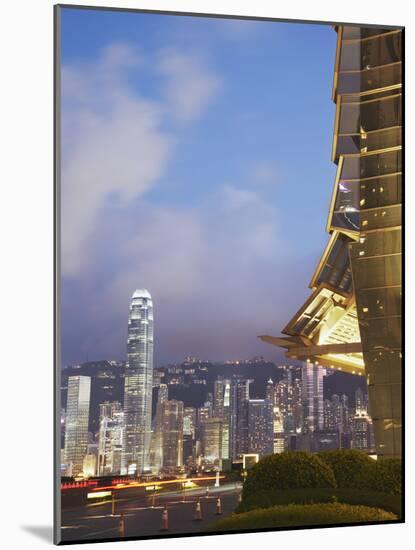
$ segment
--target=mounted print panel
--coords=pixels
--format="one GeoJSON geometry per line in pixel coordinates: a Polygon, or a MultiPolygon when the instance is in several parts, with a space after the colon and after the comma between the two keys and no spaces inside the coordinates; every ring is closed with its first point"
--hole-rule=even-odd
{"type": "Polygon", "coordinates": [[[55,7],[56,252],[55,543],[60,544],[399,522],[404,521],[402,475],[402,322],[403,28],[170,13],[64,5],[55,7]]]}

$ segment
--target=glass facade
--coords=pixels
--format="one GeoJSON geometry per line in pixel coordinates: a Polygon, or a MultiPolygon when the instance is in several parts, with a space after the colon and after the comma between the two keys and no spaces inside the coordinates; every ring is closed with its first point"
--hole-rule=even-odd
{"type": "Polygon", "coordinates": [[[402,413],[401,394],[402,361],[401,344],[401,308],[402,154],[402,30],[390,28],[363,28],[355,26],[338,26],[336,56],[332,97],[336,107],[332,159],[337,169],[326,228],[331,237],[309,285],[314,292],[282,331],[287,337],[260,336],[264,341],[287,349],[287,356],[310,361],[315,364],[366,376],[377,456],[400,458],[402,413]]]}
{"type": "Polygon", "coordinates": [[[250,399],[248,402],[248,454],[257,454],[261,457],[274,453],[274,416],[273,405],[271,401],[266,399],[250,399]]]}
{"type": "Polygon", "coordinates": [[[369,36],[346,27],[339,27],[337,49],[338,65],[336,69],[334,95],[337,110],[334,143],[334,160],[339,164],[331,226],[352,227],[346,211],[349,204],[354,209],[353,230],[357,230],[357,236],[349,243],[349,251],[357,313],[377,454],[384,457],[400,457],[402,409],[401,398],[401,265],[402,113],[402,30],[377,29],[377,34],[369,36]]]}
{"type": "Polygon", "coordinates": [[[248,414],[249,388],[250,380],[233,379],[229,388],[230,392],[229,405],[230,409],[229,414],[230,422],[229,431],[230,459],[235,460],[248,452],[248,414]]]}
{"type": "Polygon", "coordinates": [[[202,434],[202,438],[203,456],[205,464],[208,464],[216,466],[220,466],[220,460],[222,457],[222,431],[223,423],[221,418],[213,417],[206,420],[203,425],[202,434]]]}
{"type": "Polygon", "coordinates": [[[150,453],[152,401],[153,363],[153,305],[151,297],[147,290],[136,290],[133,295],[129,309],[127,353],[127,362],[125,374],[124,403],[125,434],[122,461],[122,473],[139,475],[150,469],[150,453]]]}
{"type": "Polygon", "coordinates": [[[108,416],[103,417],[100,425],[98,449],[98,475],[103,476],[108,475],[121,474],[121,460],[123,443],[124,421],[124,415],[122,411],[118,411],[108,416]]]}
{"type": "Polygon", "coordinates": [[[174,473],[183,466],[183,429],[184,407],[182,401],[172,400],[164,400],[161,404],[162,441],[162,471],[167,472],[174,473]]]}
{"type": "Polygon", "coordinates": [[[79,474],[83,471],[83,461],[87,453],[88,439],[88,427],[90,400],[91,378],[86,376],[70,376],[68,379],[68,391],[66,415],[65,436],[64,459],[65,463],[69,465],[70,471],[70,475],[75,476],[79,474]]]}
{"type": "Polygon", "coordinates": [[[303,433],[312,433],[316,431],[321,431],[324,427],[324,409],[323,382],[326,371],[320,366],[308,362],[302,369],[302,391],[303,413],[303,433]]]}

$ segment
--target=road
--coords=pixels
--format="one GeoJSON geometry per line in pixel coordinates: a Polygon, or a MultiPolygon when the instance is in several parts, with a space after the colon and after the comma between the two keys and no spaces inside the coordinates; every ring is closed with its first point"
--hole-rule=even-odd
{"type": "Polygon", "coordinates": [[[195,489],[187,489],[185,494],[180,491],[170,491],[157,494],[153,508],[152,495],[137,494],[133,489],[118,492],[115,507],[115,514],[112,516],[112,502],[86,504],[82,507],[62,511],[62,541],[71,541],[114,538],[120,537],[119,529],[121,514],[124,519],[124,537],[147,537],[167,535],[182,533],[195,533],[205,531],[208,525],[220,518],[225,517],[233,512],[237,505],[241,487],[234,483],[227,483],[218,488],[210,486],[208,496],[206,494],[206,487],[199,487],[195,489]],[[168,530],[161,531],[163,507],[167,507],[168,515],[168,530]],[[195,522],[196,503],[200,499],[202,519],[195,522]],[[217,500],[219,496],[221,501],[222,515],[216,515],[217,500]]]}

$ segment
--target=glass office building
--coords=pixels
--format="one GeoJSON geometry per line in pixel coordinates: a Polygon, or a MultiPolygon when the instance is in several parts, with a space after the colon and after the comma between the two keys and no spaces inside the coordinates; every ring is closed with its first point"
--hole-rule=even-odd
{"type": "Polygon", "coordinates": [[[127,363],[125,373],[124,400],[124,411],[125,433],[122,461],[122,473],[139,475],[150,468],[149,460],[151,435],[153,364],[153,305],[151,295],[146,289],[134,291],[129,309],[127,355],[127,363]]]}
{"type": "Polygon", "coordinates": [[[162,469],[164,472],[175,473],[183,467],[183,430],[184,406],[182,401],[172,400],[164,400],[161,404],[161,412],[162,456],[162,469]]]}
{"type": "Polygon", "coordinates": [[[69,475],[76,476],[82,473],[84,457],[87,453],[88,439],[88,426],[90,402],[91,378],[86,376],[70,376],[68,379],[68,391],[66,415],[64,455],[64,461],[70,467],[69,475]]]}
{"type": "Polygon", "coordinates": [[[381,457],[401,457],[402,394],[401,385],[402,362],[401,345],[401,266],[402,136],[402,29],[338,25],[336,55],[332,98],[336,106],[332,159],[337,167],[326,229],[330,236],[329,241],[310,283],[311,296],[282,331],[287,337],[260,336],[264,341],[288,349],[286,355],[354,374],[366,376],[377,454],[381,457]]]}
{"type": "Polygon", "coordinates": [[[261,457],[272,454],[274,450],[274,423],[273,406],[272,402],[266,399],[250,399],[248,402],[248,454],[257,454],[261,457]]]}

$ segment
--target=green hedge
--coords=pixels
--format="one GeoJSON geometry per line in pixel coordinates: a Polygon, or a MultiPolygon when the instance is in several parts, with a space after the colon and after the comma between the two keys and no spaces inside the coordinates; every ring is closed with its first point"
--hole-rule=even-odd
{"type": "Polygon", "coordinates": [[[332,468],[338,488],[365,489],[372,491],[378,491],[382,493],[395,494],[402,494],[402,464],[400,459],[381,459],[375,460],[371,458],[366,454],[357,450],[334,450],[318,453],[318,456],[328,465],[332,468]]]}
{"type": "Polygon", "coordinates": [[[256,465],[249,470],[243,489],[243,497],[245,498],[262,490],[274,490],[304,488],[331,488],[336,486],[336,481],[332,469],[317,456],[313,454],[305,452],[286,452],[279,454],[269,455],[260,460],[256,465]]]}
{"type": "Polygon", "coordinates": [[[393,495],[400,495],[402,492],[402,462],[398,459],[379,459],[369,466],[368,466],[361,470],[354,480],[354,484],[356,488],[370,490],[374,490],[393,495]]]}
{"type": "Polygon", "coordinates": [[[383,509],[393,513],[400,517],[401,513],[402,500],[400,495],[396,494],[395,495],[373,491],[353,489],[317,488],[296,489],[259,491],[243,498],[235,512],[238,514],[261,508],[268,508],[277,505],[294,504],[327,503],[337,501],[337,502],[356,505],[363,505],[383,509]]]}
{"type": "Polygon", "coordinates": [[[358,475],[360,475],[369,468],[374,465],[375,461],[366,454],[361,451],[355,450],[331,450],[318,453],[319,458],[332,468],[338,488],[352,488],[356,487],[355,480],[358,475]]]}
{"type": "Polygon", "coordinates": [[[393,514],[380,509],[363,506],[354,506],[346,504],[334,503],[329,504],[308,504],[304,505],[292,504],[265,509],[255,510],[241,514],[235,514],[216,522],[208,528],[212,531],[223,531],[285,527],[338,524],[350,523],[396,521],[397,517],[393,514]]]}

